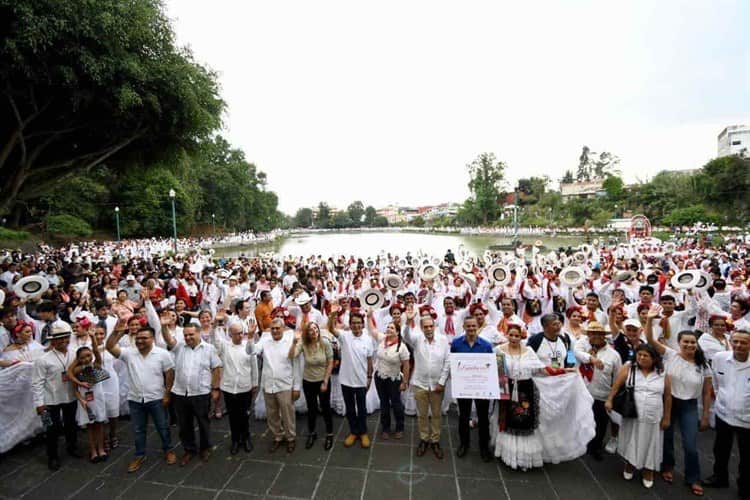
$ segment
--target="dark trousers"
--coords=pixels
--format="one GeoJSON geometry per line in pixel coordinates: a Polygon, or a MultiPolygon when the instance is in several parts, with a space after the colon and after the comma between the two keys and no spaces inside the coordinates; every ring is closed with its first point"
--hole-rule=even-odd
{"type": "Polygon", "coordinates": [[[684,400],[672,397],[672,404],[670,426],[664,431],[663,458],[661,466],[662,471],[673,469],[675,464],[674,451],[674,426],[679,423],[684,454],[685,474],[685,482],[691,485],[700,482],[700,469],[697,445],[699,426],[699,421],[697,399],[684,400]]]}
{"type": "Polygon", "coordinates": [[[592,407],[596,427],[595,436],[588,444],[588,451],[591,452],[601,451],[603,447],[603,442],[610,419],[609,415],[604,406],[604,401],[594,400],[592,407]]]}
{"type": "Polygon", "coordinates": [[[367,434],[366,387],[351,387],[342,385],[342,393],[346,410],[346,415],[349,425],[351,434],[360,435],[367,434]]]}
{"type": "Polygon", "coordinates": [[[77,438],[77,432],[76,415],[78,400],[72,402],[55,405],[50,405],[46,407],[53,423],[52,427],[46,431],[46,435],[47,455],[48,459],[55,459],[59,458],[58,451],[58,438],[61,434],[65,436],[66,446],[68,450],[75,449],[77,438]]]}
{"type": "Polygon", "coordinates": [[[740,458],[737,484],[741,495],[750,495],[750,429],[733,426],[731,426],[716,415],[716,433],[714,447],[714,475],[719,479],[723,481],[729,481],[728,464],[732,448],[734,435],[737,434],[739,452],[740,458]]]}
{"type": "Polygon", "coordinates": [[[459,432],[460,444],[469,448],[470,440],[470,427],[469,423],[471,416],[472,401],[475,404],[478,418],[479,444],[480,450],[488,450],[490,437],[489,426],[489,400],[475,399],[457,399],[459,412],[459,432]]]}
{"type": "Polygon", "coordinates": [[[326,392],[320,392],[322,381],[312,382],[303,379],[303,390],[307,406],[307,412],[308,432],[311,434],[316,432],[316,422],[318,413],[322,415],[325,425],[327,434],[333,434],[333,427],[332,412],[330,402],[330,386],[328,386],[326,392]]]}
{"type": "Polygon", "coordinates": [[[210,394],[194,396],[181,396],[173,394],[173,398],[175,409],[177,413],[180,433],[180,438],[185,452],[196,453],[198,449],[195,442],[194,421],[197,420],[199,429],[200,443],[200,451],[211,448],[210,440],[209,421],[208,415],[210,404],[210,394]]]}
{"type": "Polygon", "coordinates": [[[380,421],[383,432],[391,432],[391,411],[392,409],[396,420],[395,432],[403,432],[404,428],[404,409],[402,401],[400,388],[401,380],[382,379],[376,374],[374,378],[376,387],[380,402],[380,421]]]}
{"type": "Polygon", "coordinates": [[[232,443],[243,443],[247,441],[249,437],[249,410],[252,400],[251,395],[251,391],[235,394],[224,391],[223,395],[229,419],[231,437],[232,443]]]}

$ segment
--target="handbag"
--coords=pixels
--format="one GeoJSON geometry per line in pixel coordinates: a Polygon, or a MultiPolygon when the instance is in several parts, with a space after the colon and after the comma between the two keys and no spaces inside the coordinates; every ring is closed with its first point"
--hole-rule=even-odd
{"type": "Polygon", "coordinates": [[[628,378],[624,387],[620,389],[613,399],[613,410],[620,414],[624,418],[637,418],[638,416],[635,398],[635,368],[631,365],[628,378]]]}
{"type": "Polygon", "coordinates": [[[82,370],[78,376],[78,379],[82,381],[93,385],[101,382],[110,378],[110,374],[106,370],[101,368],[97,368],[93,366],[88,366],[82,370]]]}

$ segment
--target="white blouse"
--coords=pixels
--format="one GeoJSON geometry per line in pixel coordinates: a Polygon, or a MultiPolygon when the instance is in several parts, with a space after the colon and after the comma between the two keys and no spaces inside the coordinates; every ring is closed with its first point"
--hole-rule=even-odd
{"type": "Polygon", "coordinates": [[[673,348],[665,347],[664,361],[667,374],[670,376],[671,388],[671,393],[673,397],[683,400],[700,399],[701,397],[704,379],[711,377],[710,372],[707,368],[701,367],[693,362],[688,361],[683,358],[673,348]]]}
{"type": "Polygon", "coordinates": [[[377,353],[377,374],[380,379],[401,380],[401,362],[409,360],[410,356],[406,343],[403,340],[400,344],[396,343],[387,347],[385,344],[386,340],[382,339],[378,346],[377,353]]]}
{"type": "Polygon", "coordinates": [[[665,372],[659,373],[654,369],[645,377],[641,370],[635,367],[635,388],[634,392],[636,405],[638,414],[638,421],[653,423],[659,423],[663,416],[663,401],[665,381],[665,372]]]}

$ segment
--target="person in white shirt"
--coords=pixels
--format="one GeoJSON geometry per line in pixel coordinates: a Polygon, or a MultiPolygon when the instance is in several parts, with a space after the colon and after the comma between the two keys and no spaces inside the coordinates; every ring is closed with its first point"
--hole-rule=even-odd
{"type": "Polygon", "coordinates": [[[263,335],[257,343],[248,340],[246,347],[246,353],[262,356],[261,388],[263,392],[265,405],[267,410],[267,421],[269,429],[273,435],[273,440],[269,450],[275,452],[286,439],[287,453],[293,452],[296,446],[296,417],[293,403],[299,398],[302,379],[299,358],[289,359],[288,354],[293,343],[293,337],[292,333],[284,334],[284,322],[278,318],[271,321],[270,335],[263,335]]]}
{"type": "Polygon", "coordinates": [[[716,418],[716,436],[714,446],[714,470],[712,476],[703,481],[703,485],[709,487],[728,487],[728,467],[734,436],[737,436],[740,459],[738,477],[739,498],[750,499],[750,332],[738,330],[731,334],[732,351],[715,353],[712,363],[712,381],[716,396],[715,404],[716,418]]]}
{"type": "Polygon", "coordinates": [[[444,453],[440,446],[441,424],[441,409],[444,393],[444,388],[450,372],[450,346],[444,338],[437,338],[435,334],[435,320],[430,316],[423,316],[420,320],[419,329],[411,329],[407,323],[404,336],[407,342],[413,347],[414,365],[414,371],[411,381],[414,391],[417,407],[420,442],[416,452],[417,456],[423,456],[429,445],[438,459],[444,458],[444,453]]]}
{"type": "Polygon", "coordinates": [[[46,446],[49,470],[58,470],[60,466],[57,441],[60,434],[64,434],[68,453],[71,457],[80,458],[80,454],[76,451],[77,433],[76,418],[77,404],[72,383],[68,380],[67,369],[76,359],[75,352],[68,349],[71,333],[70,327],[66,323],[54,327],[46,337],[52,348],[42,356],[35,360],[32,381],[33,399],[37,414],[42,416],[47,415],[51,421],[51,426],[46,431],[46,446]]]}
{"type": "MultiPolygon", "coordinates": [[[[581,364],[580,370],[588,390],[594,399],[592,407],[596,425],[596,433],[594,438],[589,442],[587,451],[599,462],[603,459],[602,451],[604,438],[610,419],[604,405],[616,376],[622,366],[622,361],[619,354],[607,344],[605,337],[606,333],[603,325],[593,321],[588,324],[586,331],[588,342],[583,339],[575,344],[578,350],[586,350],[590,358],[589,363],[581,364]]],[[[613,428],[612,434],[616,436],[613,428]]]]}
{"type": "Polygon", "coordinates": [[[340,330],[331,333],[337,338],[341,348],[341,362],[339,374],[350,432],[344,440],[344,446],[351,447],[359,438],[362,448],[370,448],[370,441],[367,431],[366,393],[370,386],[372,380],[374,348],[372,340],[369,336],[363,335],[365,317],[363,313],[358,310],[351,310],[349,316],[350,331],[340,330]]]}
{"type": "Polygon", "coordinates": [[[253,446],[250,436],[248,412],[253,399],[253,395],[258,385],[258,374],[257,357],[246,353],[246,343],[243,339],[242,327],[238,322],[229,327],[229,341],[218,335],[216,330],[212,330],[211,339],[223,364],[223,372],[220,386],[224,397],[229,417],[232,444],[230,450],[230,454],[237,454],[241,445],[247,453],[252,452],[253,446]]]}
{"type": "Polygon", "coordinates": [[[212,399],[215,405],[219,401],[222,363],[217,354],[214,346],[202,341],[197,326],[191,323],[183,327],[184,341],[176,341],[167,328],[163,330],[167,346],[175,358],[175,378],[171,393],[174,399],[174,403],[179,422],[180,434],[184,453],[180,460],[180,467],[187,465],[198,452],[203,462],[208,460],[212,449],[208,415],[212,399]],[[199,447],[196,446],[194,426],[197,419],[200,438],[199,447]]]}
{"type": "Polygon", "coordinates": [[[170,465],[176,464],[176,456],[173,450],[168,420],[167,407],[170,401],[170,394],[174,381],[174,362],[171,355],[166,350],[155,346],[155,332],[150,326],[141,326],[135,335],[134,346],[124,348],[118,344],[127,330],[121,319],[116,326],[113,334],[108,337],[105,345],[107,350],[126,365],[128,374],[127,397],[135,441],[135,456],[128,466],[129,474],[138,471],[145,461],[147,426],[148,417],[150,414],[161,439],[166,463],[170,465]]]}

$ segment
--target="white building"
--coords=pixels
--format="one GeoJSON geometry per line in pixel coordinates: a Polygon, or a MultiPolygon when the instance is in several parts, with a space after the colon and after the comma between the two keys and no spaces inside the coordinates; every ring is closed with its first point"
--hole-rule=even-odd
{"type": "Polygon", "coordinates": [[[739,155],[745,157],[750,157],[750,126],[744,125],[734,125],[726,127],[717,137],[718,150],[718,157],[723,157],[733,155],[739,155]]]}
{"type": "Polygon", "coordinates": [[[592,198],[606,195],[606,192],[603,188],[603,180],[599,179],[595,179],[590,181],[584,181],[569,183],[560,183],[561,194],[563,201],[567,201],[574,198],[592,198]]]}

